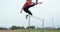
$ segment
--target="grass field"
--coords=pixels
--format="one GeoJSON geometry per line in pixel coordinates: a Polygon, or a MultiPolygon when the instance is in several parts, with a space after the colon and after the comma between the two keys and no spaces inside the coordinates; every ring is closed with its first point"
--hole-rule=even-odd
{"type": "MultiPolygon", "coordinates": [[[[29,32],[29,30],[25,29],[22,29],[18,30],[0,30],[0,32],[29,32]]],[[[60,32],[60,30],[43,30],[43,32],[60,32]]],[[[42,32],[42,30],[33,29],[33,31],[31,28],[30,32],[42,32]]]]}

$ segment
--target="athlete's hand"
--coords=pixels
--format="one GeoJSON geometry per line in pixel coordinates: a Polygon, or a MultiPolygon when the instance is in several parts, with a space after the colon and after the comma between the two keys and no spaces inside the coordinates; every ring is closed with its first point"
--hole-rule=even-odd
{"type": "Polygon", "coordinates": [[[22,13],[22,11],[19,12],[22,13]]]}
{"type": "Polygon", "coordinates": [[[41,4],[42,4],[42,2],[38,3],[41,4]]]}
{"type": "Polygon", "coordinates": [[[40,3],[36,3],[38,4],[42,4],[42,2],[38,2],[40,3]]]}
{"type": "Polygon", "coordinates": [[[22,10],[19,12],[22,13],[22,10]]]}
{"type": "Polygon", "coordinates": [[[21,9],[20,13],[22,13],[22,10],[24,9],[21,9]]]}

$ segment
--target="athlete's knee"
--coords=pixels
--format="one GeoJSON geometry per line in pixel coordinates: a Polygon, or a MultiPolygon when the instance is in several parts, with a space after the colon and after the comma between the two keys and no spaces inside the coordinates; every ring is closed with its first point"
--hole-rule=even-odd
{"type": "Polygon", "coordinates": [[[28,14],[33,15],[31,12],[28,14]]]}

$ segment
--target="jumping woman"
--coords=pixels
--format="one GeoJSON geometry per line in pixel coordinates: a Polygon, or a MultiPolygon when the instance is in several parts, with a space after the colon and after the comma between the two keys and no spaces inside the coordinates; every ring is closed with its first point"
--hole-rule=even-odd
{"type": "MultiPolygon", "coordinates": [[[[31,7],[35,6],[36,4],[37,3],[32,2],[32,0],[26,0],[26,1],[21,10],[20,13],[22,13],[22,9],[23,10],[30,15],[33,15],[29,9],[31,7]]],[[[37,4],[41,4],[42,4],[42,2],[38,3],[37,4]]]]}

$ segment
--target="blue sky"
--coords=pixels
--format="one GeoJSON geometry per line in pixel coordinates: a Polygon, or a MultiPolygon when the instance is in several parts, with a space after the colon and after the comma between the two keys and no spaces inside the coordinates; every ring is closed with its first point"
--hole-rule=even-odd
{"type": "MultiPolygon", "coordinates": [[[[23,26],[27,27],[28,25],[28,18],[26,21],[25,16],[26,15],[28,14],[23,11],[24,12],[20,14],[20,11],[22,7],[25,2],[25,0],[0,0],[0,27],[11,27],[12,25],[23,26]]],[[[52,23],[53,25],[52,20],[53,17],[54,19],[54,26],[56,27],[60,27],[60,1],[59,3],[60,0],[43,0],[39,0],[40,3],[42,1],[43,3],[44,4],[39,4],[35,6],[30,8],[29,10],[31,10],[31,12],[32,12],[34,16],[41,18],[43,18],[45,20],[44,23],[44,27],[53,27],[52,23]]],[[[43,26],[41,25],[42,23],[42,21],[34,18],[31,18],[31,25],[33,25],[37,27],[37,26],[39,27],[43,26]]],[[[32,1],[35,2],[35,0],[32,1]]]]}

